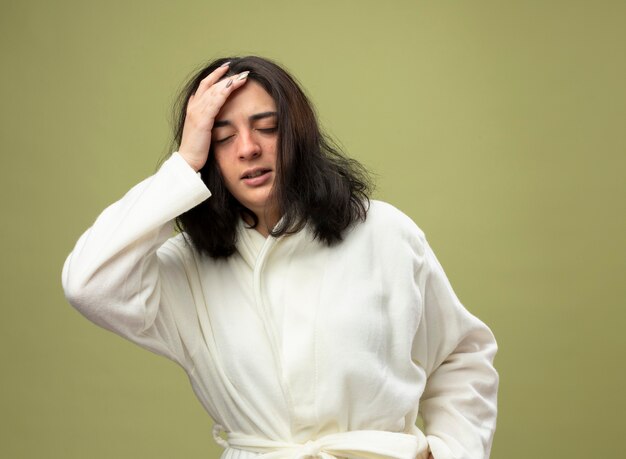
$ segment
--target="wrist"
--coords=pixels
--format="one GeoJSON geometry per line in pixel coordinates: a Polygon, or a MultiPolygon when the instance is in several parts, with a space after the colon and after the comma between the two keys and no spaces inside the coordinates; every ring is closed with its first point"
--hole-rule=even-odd
{"type": "Polygon", "coordinates": [[[180,151],[183,150],[179,148],[178,153],[187,163],[190,167],[194,169],[195,172],[199,172],[200,169],[204,166],[204,162],[198,160],[193,158],[193,156],[188,154],[184,151],[180,151]]]}

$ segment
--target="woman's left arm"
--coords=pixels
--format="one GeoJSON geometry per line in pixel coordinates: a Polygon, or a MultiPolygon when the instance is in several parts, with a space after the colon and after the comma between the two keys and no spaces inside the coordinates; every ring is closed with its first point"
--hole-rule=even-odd
{"type": "Polygon", "coordinates": [[[426,241],[422,239],[424,243],[416,278],[423,296],[423,314],[413,346],[413,359],[425,368],[428,376],[426,386],[420,402],[420,413],[424,421],[425,431],[434,459],[488,459],[496,426],[498,375],[492,363],[498,347],[494,337],[488,327],[465,309],[456,296],[440,264],[426,241]]]}

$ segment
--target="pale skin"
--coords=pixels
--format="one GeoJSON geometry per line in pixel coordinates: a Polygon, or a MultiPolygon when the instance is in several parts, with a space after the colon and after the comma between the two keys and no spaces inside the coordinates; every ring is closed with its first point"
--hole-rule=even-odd
{"type": "Polygon", "coordinates": [[[219,81],[228,70],[228,66],[222,66],[206,77],[188,102],[179,153],[195,171],[199,171],[206,163],[212,141],[216,161],[229,191],[244,206],[254,212],[258,219],[257,231],[266,237],[281,217],[270,199],[276,169],[277,131],[277,115],[275,101],[257,82],[248,81],[246,72],[219,81]]]}
{"type": "MultiPolygon", "coordinates": [[[[226,186],[237,200],[255,213],[259,221],[256,230],[266,237],[280,218],[278,211],[269,198],[275,175],[277,138],[276,125],[277,119],[275,103],[269,94],[254,81],[248,82],[246,72],[219,81],[228,71],[228,65],[220,67],[203,79],[195,93],[188,102],[179,153],[194,170],[198,171],[206,164],[212,140],[217,163],[224,178],[226,186]],[[250,171],[263,171],[262,175],[247,178],[250,171]]],[[[431,453],[428,459],[434,459],[431,453]]]]}
{"type": "Polygon", "coordinates": [[[219,81],[222,76],[228,72],[228,66],[224,65],[214,71],[201,81],[196,91],[189,99],[186,110],[186,118],[183,130],[179,153],[195,171],[199,171],[207,161],[213,125],[216,117],[228,97],[232,92],[246,83],[246,78],[231,78],[219,81]]]}

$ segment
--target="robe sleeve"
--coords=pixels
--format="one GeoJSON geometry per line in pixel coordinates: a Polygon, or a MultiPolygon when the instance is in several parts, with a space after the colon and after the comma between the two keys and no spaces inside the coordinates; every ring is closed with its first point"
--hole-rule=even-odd
{"type": "Polygon", "coordinates": [[[200,177],[178,153],[174,153],[155,174],[135,186],[121,199],[104,210],[89,229],[81,236],[63,265],[62,282],[67,300],[85,316],[95,323],[185,366],[188,354],[181,339],[180,327],[187,325],[178,320],[175,301],[180,303],[191,297],[189,285],[185,283],[184,264],[174,250],[158,250],[172,236],[175,218],[208,198],[211,194],[200,177]]]}
{"type": "Polygon", "coordinates": [[[419,267],[416,271],[416,278],[423,296],[423,314],[414,343],[413,358],[426,368],[427,381],[420,403],[420,412],[431,451],[435,459],[488,459],[496,426],[498,375],[493,365],[497,345],[494,336],[488,327],[465,309],[455,294],[441,266],[427,242],[422,238],[419,267]]]}

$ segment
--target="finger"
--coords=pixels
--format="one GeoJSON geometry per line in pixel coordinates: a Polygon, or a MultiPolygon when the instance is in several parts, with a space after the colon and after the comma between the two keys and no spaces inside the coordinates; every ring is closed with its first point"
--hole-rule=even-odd
{"type": "Polygon", "coordinates": [[[237,75],[230,78],[228,82],[224,86],[222,91],[226,96],[230,95],[233,91],[242,86],[246,83],[248,76],[250,72],[248,71],[244,71],[237,75]]]}
{"type": "Polygon", "coordinates": [[[202,120],[201,123],[205,123],[210,130],[213,121],[227,100],[231,93],[246,83],[249,72],[243,72],[239,74],[222,80],[210,87],[202,94],[198,94],[192,99],[190,98],[187,108],[187,115],[191,118],[202,120]]]}
{"type": "Polygon", "coordinates": [[[198,107],[203,107],[203,111],[206,113],[217,113],[230,95],[234,91],[246,83],[249,71],[246,71],[239,74],[222,80],[215,84],[201,95],[196,96],[198,107]]]}
{"type": "Polygon", "coordinates": [[[219,81],[228,71],[230,62],[226,62],[228,63],[223,64],[212,72],[201,81],[196,91],[196,94],[202,94],[209,88],[219,81]]]}

